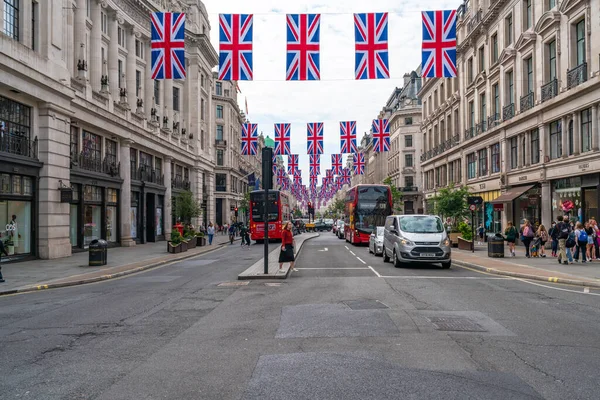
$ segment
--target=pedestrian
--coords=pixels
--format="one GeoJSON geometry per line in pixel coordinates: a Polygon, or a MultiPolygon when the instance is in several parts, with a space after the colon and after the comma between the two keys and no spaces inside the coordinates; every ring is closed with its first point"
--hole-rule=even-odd
{"type": "Polygon", "coordinates": [[[209,241],[209,245],[212,245],[213,238],[215,233],[215,229],[211,221],[207,229],[207,233],[209,241]]]}
{"type": "Polygon", "coordinates": [[[530,259],[530,246],[533,239],[535,235],[534,231],[529,221],[530,220],[525,219],[524,222],[522,229],[523,233],[521,238],[526,250],[526,257],[530,259]]]}
{"type": "Polygon", "coordinates": [[[228,233],[229,233],[230,244],[233,244],[233,242],[235,238],[235,227],[232,223],[231,225],[229,225],[228,233]]]}
{"type": "Polygon", "coordinates": [[[587,236],[586,244],[585,249],[586,247],[586,260],[591,261],[596,258],[595,257],[594,243],[595,239],[595,233],[591,223],[587,222],[584,226],[584,230],[587,236]]]}
{"type": "Polygon", "coordinates": [[[4,243],[0,237],[0,283],[6,282],[5,281],[3,278],[3,276],[1,270],[1,260],[2,254],[8,256],[8,254],[4,245],[4,243]]]}
{"type": "Polygon", "coordinates": [[[508,221],[507,226],[507,227],[504,232],[507,243],[508,243],[509,251],[512,257],[516,257],[515,250],[515,244],[518,232],[511,221],[508,221]]]}
{"type": "Polygon", "coordinates": [[[537,236],[540,240],[540,245],[538,250],[539,252],[539,257],[545,258],[546,257],[545,250],[545,245],[549,239],[549,235],[544,225],[540,224],[536,233],[536,238],[537,236]]]}
{"type": "Polygon", "coordinates": [[[294,267],[295,258],[294,254],[295,242],[291,230],[291,222],[287,221],[284,226],[282,234],[282,244],[280,253],[279,258],[279,271],[283,271],[283,264],[289,261],[290,265],[290,269],[295,272],[298,272],[294,267]]]}
{"type": "Polygon", "coordinates": [[[557,256],[558,244],[558,231],[556,227],[556,222],[552,222],[552,225],[549,231],[549,235],[552,241],[551,246],[552,244],[552,257],[556,257],[557,256]]]}
{"type": "Polygon", "coordinates": [[[558,238],[558,260],[559,264],[561,263],[568,264],[567,257],[566,248],[566,242],[569,237],[569,224],[563,221],[564,217],[559,215],[557,218],[557,222],[556,226],[558,238]]]}
{"type": "Polygon", "coordinates": [[[478,237],[478,245],[482,245],[484,241],[484,238],[485,230],[483,226],[483,223],[480,223],[477,231],[478,237]]]}
{"type": "Polygon", "coordinates": [[[579,255],[581,254],[582,263],[586,263],[586,254],[588,238],[584,225],[580,222],[577,222],[575,228],[574,234],[575,238],[575,248],[574,261],[579,263],[579,255]]]}

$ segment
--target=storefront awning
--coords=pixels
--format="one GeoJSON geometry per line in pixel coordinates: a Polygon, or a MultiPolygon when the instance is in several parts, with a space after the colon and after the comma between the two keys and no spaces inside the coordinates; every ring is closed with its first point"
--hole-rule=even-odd
{"type": "Polygon", "coordinates": [[[495,204],[511,202],[522,195],[526,192],[534,187],[536,185],[528,185],[524,186],[520,186],[514,187],[502,194],[494,200],[489,203],[495,204]]]}

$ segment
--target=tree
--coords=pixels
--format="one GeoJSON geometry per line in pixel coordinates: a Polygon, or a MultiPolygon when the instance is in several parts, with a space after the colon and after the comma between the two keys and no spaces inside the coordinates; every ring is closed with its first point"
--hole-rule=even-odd
{"type": "Polygon", "coordinates": [[[392,205],[393,212],[402,212],[402,200],[403,194],[392,182],[392,181],[391,177],[388,177],[382,181],[384,184],[390,186],[391,189],[393,206],[392,205]]]}
{"type": "Polygon", "coordinates": [[[200,216],[202,211],[200,203],[195,199],[191,191],[184,191],[178,195],[175,199],[173,212],[176,218],[181,220],[182,222],[187,223],[191,222],[191,218],[196,218],[200,216]]]}
{"type": "Polygon", "coordinates": [[[467,202],[467,197],[470,195],[468,186],[457,186],[451,185],[441,189],[433,199],[435,205],[434,212],[442,218],[452,217],[452,230],[456,231],[458,227],[458,223],[470,214],[469,213],[467,202]]]}
{"type": "Polygon", "coordinates": [[[240,202],[240,208],[245,211],[246,211],[249,209],[250,197],[250,191],[244,193],[244,197],[240,202]]]}
{"type": "Polygon", "coordinates": [[[302,216],[302,211],[299,209],[295,209],[293,212],[293,216],[296,218],[301,218],[302,216]]]}

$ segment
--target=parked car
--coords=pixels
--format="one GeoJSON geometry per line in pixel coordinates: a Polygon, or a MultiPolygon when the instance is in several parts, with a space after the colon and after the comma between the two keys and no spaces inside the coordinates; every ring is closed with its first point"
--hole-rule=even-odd
{"type": "Polygon", "coordinates": [[[334,234],[338,235],[339,229],[340,231],[340,226],[344,225],[342,220],[337,220],[333,226],[332,230],[334,234]]]}
{"type": "Polygon", "coordinates": [[[387,217],[385,222],[383,246],[383,256],[384,262],[393,261],[394,266],[398,268],[409,262],[422,263],[441,263],[442,267],[446,269],[451,267],[451,243],[441,220],[438,216],[430,215],[393,215],[387,217]]]}
{"type": "Polygon", "coordinates": [[[369,253],[372,253],[376,255],[382,255],[383,253],[384,227],[377,227],[370,236],[369,245],[369,253]]]}
{"type": "Polygon", "coordinates": [[[326,220],[321,219],[316,221],[315,222],[315,231],[321,232],[322,231],[327,231],[331,229],[331,226],[327,225],[325,221],[326,220]]]}
{"type": "Polygon", "coordinates": [[[345,237],[345,222],[343,221],[341,221],[341,223],[338,229],[337,235],[339,239],[344,239],[345,237]]]}

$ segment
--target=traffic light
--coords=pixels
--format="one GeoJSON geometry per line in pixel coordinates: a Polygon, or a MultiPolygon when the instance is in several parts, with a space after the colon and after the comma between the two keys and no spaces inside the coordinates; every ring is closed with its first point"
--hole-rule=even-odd
{"type": "Polygon", "coordinates": [[[236,207],[234,208],[235,216],[236,217],[238,217],[238,207],[236,207]]]}

